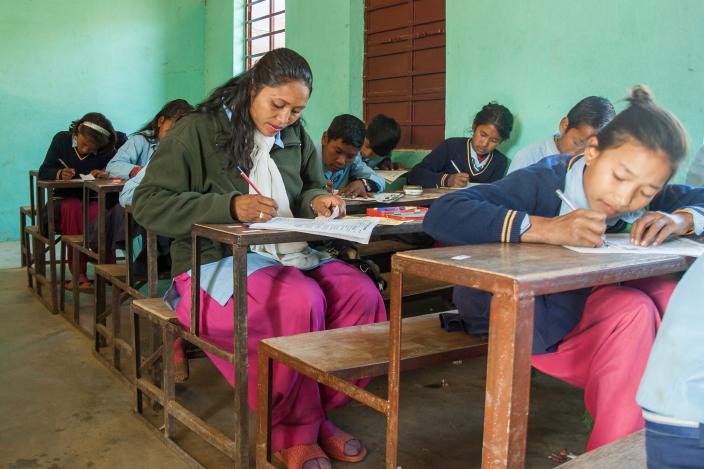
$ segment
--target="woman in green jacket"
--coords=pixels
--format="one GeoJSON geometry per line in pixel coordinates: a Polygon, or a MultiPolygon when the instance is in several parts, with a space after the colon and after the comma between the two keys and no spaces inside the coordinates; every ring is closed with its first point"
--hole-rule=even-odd
{"type": "MultiPolygon", "coordinates": [[[[226,223],[266,221],[275,216],[295,216],[330,215],[336,207],[344,214],[344,201],[326,192],[321,160],[299,119],[312,91],[312,73],[305,59],[290,49],[278,49],[265,54],[252,69],[235,77],[214,91],[194,112],[182,118],[158,147],[134,196],[135,218],[144,228],[175,239],[171,246],[173,285],[166,297],[184,326],[189,327],[190,313],[191,226],[195,223],[226,223]],[[238,166],[247,172],[261,196],[239,175],[238,166]]],[[[370,279],[358,270],[340,261],[325,259],[304,242],[254,246],[248,254],[248,324],[249,364],[257,364],[257,346],[261,339],[383,321],[386,314],[382,298],[370,279]]],[[[272,446],[276,456],[292,468],[330,468],[330,458],[346,461],[360,461],[367,452],[359,440],[336,428],[326,417],[326,410],[345,404],[349,399],[276,363],[273,372],[272,446]]],[[[203,241],[202,257],[201,322],[202,337],[216,345],[232,350],[233,339],[232,256],[228,254],[229,246],[203,241]]],[[[209,356],[231,385],[235,386],[233,365],[216,357],[209,356]]],[[[257,366],[249,366],[249,406],[256,408],[257,366]]]]}

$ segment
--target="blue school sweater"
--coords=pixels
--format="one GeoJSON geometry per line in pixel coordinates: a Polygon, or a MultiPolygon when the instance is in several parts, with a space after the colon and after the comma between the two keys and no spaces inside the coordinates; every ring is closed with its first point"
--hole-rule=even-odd
{"type": "MultiPolygon", "coordinates": [[[[565,190],[565,181],[569,168],[583,156],[558,155],[545,158],[537,163],[517,171],[494,183],[460,190],[443,196],[432,205],[424,220],[424,230],[435,239],[446,244],[473,244],[503,242],[519,242],[522,227],[527,227],[526,216],[555,217],[560,214],[561,201],[555,194],[556,189],[565,190]]],[[[534,326],[533,353],[538,354],[554,351],[559,342],[579,323],[590,288],[536,297],[534,326]]],[[[490,293],[464,287],[456,287],[452,297],[458,309],[463,328],[466,332],[477,335],[488,335],[490,293]]],[[[666,185],[650,204],[650,210],[670,212],[687,207],[691,211],[704,215],[704,189],[672,184],[666,185]]],[[[619,223],[613,227],[618,231],[625,227],[625,223],[619,223]]]]}
{"type": "Polygon", "coordinates": [[[409,184],[420,185],[427,188],[446,187],[448,178],[458,172],[452,164],[453,161],[460,171],[469,174],[469,183],[490,183],[500,179],[504,176],[508,165],[508,158],[496,148],[491,154],[488,161],[483,161],[480,169],[472,160],[470,139],[457,137],[447,139],[441,143],[419,163],[407,173],[406,177],[409,184]]]}

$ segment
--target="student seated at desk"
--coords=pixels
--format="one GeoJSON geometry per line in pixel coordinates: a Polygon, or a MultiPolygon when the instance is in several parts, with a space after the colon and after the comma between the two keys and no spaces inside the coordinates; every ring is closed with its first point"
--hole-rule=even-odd
{"type": "MultiPolygon", "coordinates": [[[[184,326],[190,327],[191,226],[195,223],[265,222],[275,216],[329,216],[336,207],[344,214],[344,200],[326,191],[321,161],[299,119],[312,91],[312,73],[306,60],[291,49],[281,48],[266,53],[253,67],[219,87],[194,112],[184,117],[157,149],[133,198],[135,220],[147,229],[175,239],[171,247],[173,285],[166,297],[184,326]],[[238,166],[246,170],[258,192],[241,177],[238,166]]],[[[247,257],[248,279],[249,406],[256,410],[257,346],[261,339],[377,322],[387,318],[383,300],[368,276],[341,261],[325,261],[304,242],[253,246],[247,257]]],[[[328,410],[346,404],[349,399],[279,364],[273,365],[272,445],[276,457],[292,468],[330,468],[330,458],[354,462],[365,458],[366,450],[359,440],[336,428],[325,415],[328,410]]],[[[230,246],[203,240],[201,306],[202,338],[232,352],[233,342],[233,260],[230,246]]],[[[214,356],[209,357],[231,385],[235,386],[233,364],[214,356]]],[[[176,363],[184,361],[183,351],[177,353],[176,363]]],[[[354,380],[359,386],[369,380],[354,380]]]]}
{"type": "Polygon", "coordinates": [[[516,153],[509,166],[508,173],[512,172],[535,163],[545,157],[559,154],[570,155],[575,155],[582,152],[587,141],[609,122],[613,119],[615,112],[612,103],[605,98],[594,96],[589,96],[577,103],[559,123],[559,132],[540,142],[529,145],[516,153]]]}
{"type": "MultiPolygon", "coordinates": [[[[657,245],[669,237],[704,232],[704,189],[667,183],[687,153],[686,133],[677,118],[654,103],[644,88],[636,87],[632,93],[629,106],[588,142],[583,156],[555,155],[510,174],[500,181],[451,193],[437,200],[424,219],[424,230],[438,241],[447,244],[463,244],[533,242],[559,245],[600,246],[605,231],[623,231],[631,222],[630,237],[632,244],[657,245]],[[577,209],[573,210],[555,194],[559,188],[577,209]]],[[[532,365],[545,373],[584,389],[585,405],[594,420],[594,426],[585,449],[591,450],[643,428],[643,420],[635,396],[655,335],[675,282],[660,278],[648,279],[536,297],[532,365]]],[[[455,287],[453,298],[459,312],[458,317],[447,317],[446,328],[463,329],[472,334],[486,335],[488,331],[490,294],[469,288],[455,287]]]]}
{"type": "Polygon", "coordinates": [[[360,151],[363,160],[370,168],[386,170],[403,169],[391,162],[391,152],[395,149],[399,142],[401,137],[401,129],[396,120],[383,114],[378,114],[372,118],[367,127],[364,142],[360,151]]]}
{"type": "Polygon", "coordinates": [[[704,186],[704,145],[702,145],[697,154],[694,158],[689,168],[686,181],[688,185],[699,186],[704,186]]]}
{"type": "MultiPolygon", "coordinates": [[[[124,179],[128,179],[119,195],[119,204],[108,209],[106,215],[106,237],[105,241],[109,249],[113,251],[118,248],[124,249],[125,238],[124,221],[124,207],[131,204],[132,197],[135,189],[140,183],[149,160],[161,141],[168,133],[172,127],[181,116],[193,111],[193,107],[186,100],[178,99],[166,103],[156,115],[141,129],[130,136],[108,164],[106,169],[110,177],[124,179]]],[[[160,266],[170,263],[168,258],[170,239],[159,236],[157,242],[160,266]]],[[[146,274],[146,249],[142,249],[134,264],[135,274],[140,276],[146,274]]],[[[89,241],[97,245],[98,233],[97,224],[91,224],[88,231],[89,241]]],[[[144,240],[146,240],[144,230],[140,230],[144,240]]]]}
{"type": "Polygon", "coordinates": [[[178,118],[187,113],[192,111],[193,107],[186,100],[176,99],[165,104],[161,109],[143,128],[131,135],[107,165],[106,169],[111,178],[129,179],[134,177],[147,163],[158,146],[160,141],[164,138],[178,118]]]}
{"type": "Polygon", "coordinates": [[[331,191],[335,188],[341,196],[367,196],[372,192],[383,192],[385,188],[385,180],[364,163],[359,152],[364,142],[365,134],[365,127],[363,122],[356,117],[348,114],[343,114],[334,118],[327,131],[323,132],[320,146],[315,147],[322,157],[324,168],[324,176],[327,180],[327,188],[331,191]]]}
{"type": "Polygon", "coordinates": [[[509,137],[513,126],[513,116],[507,108],[499,104],[492,102],[483,107],[475,116],[472,126],[473,135],[469,138],[458,137],[446,139],[421,161],[409,171],[406,177],[409,184],[420,185],[427,188],[446,187],[463,188],[469,183],[487,183],[495,181],[503,177],[508,164],[508,158],[495,147],[509,137]]]}
{"type": "Polygon", "coordinates": [[[648,469],[700,468],[704,466],[704,399],[704,316],[701,304],[701,289],[704,284],[704,256],[701,256],[690,268],[679,282],[671,298],[650,355],[637,395],[637,401],[642,406],[645,423],[645,437],[648,469]]]}
{"type": "MultiPolygon", "coordinates": [[[[97,178],[107,178],[108,174],[104,169],[117,150],[126,140],[125,134],[114,130],[111,122],[103,114],[92,112],[71,123],[68,131],[61,131],[54,136],[38,174],[39,180],[66,180],[77,179],[81,175],[91,175],[97,178]]],[[[58,196],[62,197],[55,212],[58,216],[57,225],[59,232],[65,235],[74,235],[83,234],[82,189],[70,189],[56,192],[58,196]]],[[[92,284],[85,274],[87,263],[85,256],[81,255],[79,286],[85,289],[91,288],[92,284]]],[[[97,215],[97,202],[91,202],[89,208],[89,221],[91,224],[97,215]]],[[[66,288],[72,288],[72,280],[67,283],[66,288]]],[[[72,258],[72,251],[69,249],[69,265],[72,258]]]]}

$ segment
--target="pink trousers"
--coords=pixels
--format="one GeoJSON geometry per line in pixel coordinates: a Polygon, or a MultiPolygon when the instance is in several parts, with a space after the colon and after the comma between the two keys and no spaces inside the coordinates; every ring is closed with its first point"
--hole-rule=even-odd
{"type": "Polygon", "coordinates": [[[559,345],[556,352],[532,357],[532,365],[542,372],[584,389],[584,401],[587,409],[594,421],[594,426],[586,446],[587,452],[641,429],[644,425],[640,407],[636,402],[636,393],[646,365],[653,342],[667,304],[676,285],[675,281],[658,278],[649,278],[617,285],[608,285],[595,288],[589,296],[581,320],[559,345]]]}
{"type": "MultiPolygon", "coordinates": [[[[338,261],[332,261],[310,271],[304,271],[291,267],[265,267],[248,276],[248,328],[249,370],[248,401],[251,408],[256,410],[257,360],[257,346],[262,339],[378,322],[386,320],[385,307],[381,296],[369,278],[354,267],[338,261]]],[[[319,430],[326,418],[325,411],[348,403],[349,398],[295,372],[274,361],[272,387],[272,451],[300,444],[317,443],[319,430]]],[[[233,351],[233,298],[223,307],[201,289],[201,337],[229,351],[233,351]]],[[[190,315],[190,276],[185,273],[175,277],[175,285],[181,298],[176,310],[177,316],[184,326],[188,328],[190,315]]],[[[234,386],[234,370],[232,365],[216,357],[208,356],[230,384],[234,386]]],[[[367,379],[352,382],[360,387],[369,383],[367,379]]]]}
{"type": "MultiPolygon", "coordinates": [[[[61,234],[68,235],[74,235],[85,234],[83,223],[83,207],[81,199],[73,198],[67,198],[61,201],[60,208],[60,214],[58,230],[61,234]]],[[[91,224],[95,222],[98,212],[98,204],[95,200],[89,203],[88,222],[91,224]]],[[[85,275],[87,267],[87,257],[81,253],[80,258],[80,273],[85,275]]],[[[108,248],[106,263],[115,263],[115,252],[108,248]]],[[[73,251],[69,249],[68,254],[69,265],[71,265],[73,257],[73,251]]]]}

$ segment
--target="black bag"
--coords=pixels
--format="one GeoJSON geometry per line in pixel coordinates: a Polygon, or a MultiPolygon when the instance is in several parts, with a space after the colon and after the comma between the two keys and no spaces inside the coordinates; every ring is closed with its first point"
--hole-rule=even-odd
{"type": "Polygon", "coordinates": [[[354,243],[342,240],[333,240],[325,242],[322,246],[316,247],[326,252],[335,258],[351,265],[357,268],[362,272],[367,274],[381,293],[387,288],[387,281],[381,275],[379,266],[374,262],[369,259],[363,259],[359,258],[358,251],[354,243]]]}

